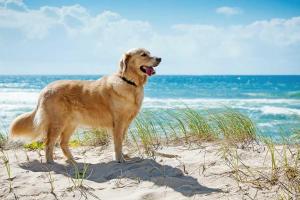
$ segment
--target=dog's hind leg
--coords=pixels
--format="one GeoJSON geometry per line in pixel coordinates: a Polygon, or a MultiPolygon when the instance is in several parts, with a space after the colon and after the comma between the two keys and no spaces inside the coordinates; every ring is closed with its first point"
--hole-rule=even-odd
{"type": "Polygon", "coordinates": [[[53,163],[53,154],[54,146],[59,135],[61,134],[62,128],[58,126],[56,127],[51,127],[51,125],[50,124],[47,134],[45,144],[46,159],[47,163],[53,163]]]}
{"type": "Polygon", "coordinates": [[[73,157],[69,148],[69,141],[72,135],[76,128],[75,126],[67,126],[64,130],[61,135],[60,146],[62,150],[63,153],[67,159],[67,162],[74,162],[74,161],[73,157]]]}

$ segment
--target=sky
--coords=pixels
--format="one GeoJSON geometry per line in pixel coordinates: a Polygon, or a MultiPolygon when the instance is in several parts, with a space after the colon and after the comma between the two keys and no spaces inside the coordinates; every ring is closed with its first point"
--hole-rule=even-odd
{"type": "Polygon", "coordinates": [[[100,0],[96,1],[84,0],[80,1],[70,0],[48,0],[43,1],[33,0],[0,0],[0,74],[109,74],[117,71],[119,61],[123,53],[130,49],[140,47],[148,49],[153,55],[162,57],[162,62],[157,70],[157,74],[219,75],[231,75],[300,74],[300,0],[206,0],[100,0]]]}

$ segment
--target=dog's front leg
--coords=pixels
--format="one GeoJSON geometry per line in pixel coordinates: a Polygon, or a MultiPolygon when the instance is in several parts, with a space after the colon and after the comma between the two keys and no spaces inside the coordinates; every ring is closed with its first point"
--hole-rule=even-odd
{"type": "Polygon", "coordinates": [[[120,127],[121,126],[116,126],[115,128],[114,126],[113,133],[114,147],[115,153],[115,157],[116,161],[120,162],[121,163],[125,162],[122,152],[122,146],[123,136],[124,128],[120,127]]]}

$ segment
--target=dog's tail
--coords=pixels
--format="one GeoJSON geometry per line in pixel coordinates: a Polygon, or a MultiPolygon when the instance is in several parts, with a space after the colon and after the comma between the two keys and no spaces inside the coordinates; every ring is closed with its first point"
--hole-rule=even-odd
{"type": "Polygon", "coordinates": [[[40,132],[38,126],[39,128],[39,124],[34,123],[36,122],[35,116],[36,118],[36,110],[33,110],[35,111],[25,113],[19,116],[11,123],[10,130],[10,135],[13,139],[19,137],[30,139],[34,139],[39,136],[40,132]]]}

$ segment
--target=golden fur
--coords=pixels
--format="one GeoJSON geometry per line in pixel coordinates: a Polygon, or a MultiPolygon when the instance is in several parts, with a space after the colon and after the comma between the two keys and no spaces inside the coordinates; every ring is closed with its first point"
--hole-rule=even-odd
{"type": "Polygon", "coordinates": [[[31,112],[23,114],[16,118],[12,123],[10,129],[11,136],[15,137],[22,136],[34,138],[45,133],[45,144],[46,158],[47,162],[53,162],[53,148],[58,138],[60,138],[60,146],[64,154],[68,160],[73,161],[73,158],[68,146],[69,140],[76,128],[80,125],[105,128],[111,131],[113,136],[116,160],[120,162],[124,161],[122,150],[122,145],[123,139],[131,122],[135,118],[139,111],[144,97],[144,85],[147,80],[147,74],[141,70],[141,66],[151,68],[156,66],[160,63],[161,59],[156,57],[152,57],[148,51],[144,49],[133,49],[124,54],[120,62],[120,68],[117,73],[107,76],[95,81],[82,81],[68,80],[56,81],[50,84],[41,91],[36,109],[31,112]]]}

